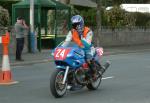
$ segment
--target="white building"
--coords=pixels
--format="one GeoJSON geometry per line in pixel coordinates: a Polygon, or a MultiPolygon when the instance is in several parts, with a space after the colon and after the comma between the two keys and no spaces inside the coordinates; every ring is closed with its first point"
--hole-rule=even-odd
{"type": "MultiPolygon", "coordinates": [[[[146,13],[150,13],[150,4],[121,4],[120,7],[126,11],[131,12],[137,12],[146,13]]],[[[106,10],[109,10],[113,8],[114,7],[107,7],[106,10]]]]}
{"type": "Polygon", "coordinates": [[[146,13],[150,13],[150,4],[121,4],[120,7],[126,11],[131,12],[139,12],[146,13]]]}

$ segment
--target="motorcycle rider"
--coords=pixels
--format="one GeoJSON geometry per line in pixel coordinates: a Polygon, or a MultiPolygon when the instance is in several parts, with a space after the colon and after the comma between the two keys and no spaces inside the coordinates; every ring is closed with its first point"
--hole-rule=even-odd
{"type": "MultiPolygon", "coordinates": [[[[80,15],[76,15],[71,18],[72,28],[68,33],[66,37],[65,42],[61,45],[64,46],[65,46],[69,44],[69,42],[73,41],[74,42],[85,51],[85,59],[89,65],[91,73],[92,71],[93,73],[92,64],[89,62],[92,60],[95,53],[95,49],[92,45],[92,40],[93,34],[92,30],[88,27],[87,28],[84,24],[84,21],[82,17],[80,15]]],[[[100,62],[99,64],[101,69],[104,69],[104,67],[100,65],[100,62]]]]}

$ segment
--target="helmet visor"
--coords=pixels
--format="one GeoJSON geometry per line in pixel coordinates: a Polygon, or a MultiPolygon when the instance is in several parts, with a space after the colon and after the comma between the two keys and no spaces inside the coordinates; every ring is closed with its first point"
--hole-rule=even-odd
{"type": "Polygon", "coordinates": [[[80,25],[79,21],[78,23],[74,23],[73,22],[72,27],[77,30],[79,25],[80,25]]]}

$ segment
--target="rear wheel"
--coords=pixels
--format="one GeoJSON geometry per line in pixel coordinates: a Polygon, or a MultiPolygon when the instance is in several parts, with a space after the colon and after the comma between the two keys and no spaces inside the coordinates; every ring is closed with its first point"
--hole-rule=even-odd
{"type": "Polygon", "coordinates": [[[50,88],[51,92],[54,97],[59,98],[64,97],[62,96],[66,93],[67,87],[67,82],[64,84],[62,84],[65,72],[66,71],[62,70],[59,69],[55,71],[54,72],[51,77],[50,80],[50,88]]]}
{"type": "Polygon", "coordinates": [[[90,90],[96,90],[99,86],[101,82],[102,77],[100,73],[98,71],[99,66],[95,63],[94,62],[94,67],[96,68],[92,68],[96,70],[94,74],[94,78],[93,76],[92,79],[91,78],[90,83],[87,84],[87,88],[90,90]]]}

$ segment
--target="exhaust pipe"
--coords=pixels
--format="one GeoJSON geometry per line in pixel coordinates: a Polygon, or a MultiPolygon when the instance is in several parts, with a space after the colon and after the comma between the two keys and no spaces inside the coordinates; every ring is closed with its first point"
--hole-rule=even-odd
{"type": "Polygon", "coordinates": [[[110,61],[107,61],[102,67],[100,71],[101,73],[100,72],[101,75],[107,70],[110,65],[110,61]]]}

